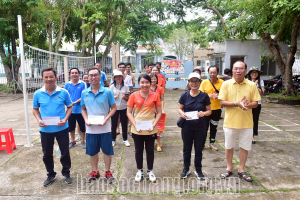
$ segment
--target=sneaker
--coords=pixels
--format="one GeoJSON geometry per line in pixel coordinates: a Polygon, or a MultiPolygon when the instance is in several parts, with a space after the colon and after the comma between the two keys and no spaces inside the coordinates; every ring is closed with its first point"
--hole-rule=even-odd
{"type": "Polygon", "coordinates": [[[188,177],[187,176],[190,174],[190,170],[185,168],[184,168],[181,174],[180,173],[180,178],[184,179],[188,177]]]}
{"type": "Polygon", "coordinates": [[[76,142],[70,142],[69,147],[69,149],[75,146],[76,144],[76,142]]]}
{"type": "Polygon", "coordinates": [[[126,147],[130,147],[130,144],[128,140],[122,142],[124,143],[126,147]]]}
{"type": "Polygon", "coordinates": [[[67,184],[71,184],[73,179],[71,178],[69,174],[65,175],[64,176],[65,181],[67,184]]]}
{"type": "Polygon", "coordinates": [[[111,171],[107,171],[106,173],[105,171],[105,176],[107,180],[107,181],[110,185],[114,179],[113,175],[112,177],[112,172],[111,171]]]}
{"type": "Polygon", "coordinates": [[[46,180],[44,182],[44,187],[46,187],[50,185],[55,181],[56,177],[57,176],[48,176],[46,180]]]}
{"type": "Polygon", "coordinates": [[[218,149],[214,143],[211,143],[207,146],[210,148],[215,151],[218,151],[218,149]]]}
{"type": "Polygon", "coordinates": [[[205,176],[203,175],[202,171],[197,171],[199,172],[196,171],[194,172],[198,179],[201,180],[205,180],[205,176]]]}
{"type": "Polygon", "coordinates": [[[156,178],[153,171],[147,171],[147,175],[148,175],[150,181],[155,183],[156,182],[156,178]]]}
{"type": "Polygon", "coordinates": [[[135,178],[135,182],[140,182],[143,178],[143,170],[138,170],[138,172],[136,174],[135,178]]]}
{"type": "Polygon", "coordinates": [[[117,144],[116,143],[115,141],[112,141],[112,145],[113,147],[117,144]]]}
{"type": "Polygon", "coordinates": [[[78,133],[78,137],[75,139],[78,141],[82,140],[81,139],[81,135],[82,134],[78,133]]]}
{"type": "Polygon", "coordinates": [[[91,171],[89,175],[89,177],[87,177],[85,182],[88,183],[89,183],[93,180],[95,180],[100,177],[99,171],[98,169],[96,173],[96,171],[91,171]]]}
{"type": "Polygon", "coordinates": [[[86,149],[86,144],[83,140],[83,142],[81,142],[81,145],[83,149],[86,149]]]}

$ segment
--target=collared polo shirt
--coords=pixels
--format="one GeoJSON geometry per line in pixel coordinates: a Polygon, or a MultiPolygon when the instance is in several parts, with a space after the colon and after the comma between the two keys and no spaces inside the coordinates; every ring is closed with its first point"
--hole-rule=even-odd
{"type": "MultiPolygon", "coordinates": [[[[210,79],[205,79],[207,80],[203,80],[200,86],[199,90],[208,94],[209,95],[210,95],[217,92],[216,91],[209,80],[210,79]]],[[[210,98],[211,104],[211,108],[212,110],[216,110],[221,109],[220,100],[218,99],[214,100],[213,98],[210,98]]],[[[220,91],[222,85],[224,81],[218,78],[217,83],[213,86],[217,87],[215,88],[220,91]]]]}
{"type": "MultiPolygon", "coordinates": [[[[92,91],[92,86],[82,92],[81,97],[81,106],[85,106],[87,111],[88,116],[89,115],[104,116],[104,118],[109,114],[110,110],[110,106],[116,103],[114,96],[111,90],[108,89],[101,85],[98,92],[95,95],[92,91]]],[[[111,124],[109,119],[104,126],[100,126],[96,125],[86,126],[86,132],[90,134],[99,134],[104,133],[111,132],[111,124]]]]}
{"type": "MultiPolygon", "coordinates": [[[[69,94],[68,91],[58,86],[56,86],[56,88],[51,95],[46,91],[45,86],[35,92],[33,98],[33,108],[40,109],[41,119],[44,117],[55,117],[59,116],[61,120],[65,118],[65,106],[69,107],[72,106],[72,102],[69,94]]],[[[68,122],[63,126],[49,125],[46,127],[40,127],[40,131],[48,133],[52,133],[61,131],[67,128],[68,128],[68,122]]]]}
{"type": "Polygon", "coordinates": [[[101,71],[101,76],[100,83],[104,88],[105,86],[104,80],[105,82],[107,79],[105,73],[101,71]]]}
{"type": "Polygon", "coordinates": [[[125,83],[124,85],[124,81],[122,81],[122,85],[120,89],[117,87],[115,82],[110,86],[110,90],[112,91],[114,96],[115,96],[119,93],[120,93],[118,98],[116,99],[114,100],[116,100],[117,110],[123,110],[127,109],[127,102],[126,100],[122,98],[122,94],[130,94],[130,92],[129,88],[125,83]]]}
{"type": "MultiPolygon", "coordinates": [[[[66,83],[64,88],[69,92],[72,102],[76,102],[77,100],[81,98],[81,92],[87,88],[86,83],[80,80],[79,81],[75,86],[70,80],[68,83],[66,83]]],[[[80,103],[78,103],[73,106],[73,108],[72,113],[76,114],[80,114],[81,112],[81,107],[80,103]]]]}
{"type": "MultiPolygon", "coordinates": [[[[245,78],[241,84],[237,83],[233,77],[232,79],[225,82],[223,84],[220,91],[218,99],[233,102],[237,102],[241,100],[244,96],[249,102],[250,103],[255,101],[259,101],[261,98],[258,91],[256,86],[253,82],[246,79],[245,78]]],[[[245,111],[238,107],[226,107],[225,112],[225,114],[224,127],[229,128],[236,129],[253,128],[253,126],[252,109],[247,109],[249,110],[245,111]]]]}

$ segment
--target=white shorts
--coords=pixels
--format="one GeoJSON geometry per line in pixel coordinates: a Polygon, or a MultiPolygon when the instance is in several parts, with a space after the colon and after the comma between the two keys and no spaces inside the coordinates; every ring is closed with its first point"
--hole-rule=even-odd
{"type": "Polygon", "coordinates": [[[253,128],[238,129],[234,129],[228,128],[223,127],[224,132],[225,136],[225,149],[232,149],[235,145],[236,138],[239,137],[239,147],[244,149],[248,151],[251,150],[252,144],[253,132],[253,128]]]}

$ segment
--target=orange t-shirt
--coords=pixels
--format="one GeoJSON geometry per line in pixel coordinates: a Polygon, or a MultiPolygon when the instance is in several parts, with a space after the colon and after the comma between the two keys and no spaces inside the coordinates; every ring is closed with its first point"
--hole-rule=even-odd
{"type": "Polygon", "coordinates": [[[167,86],[166,85],[165,80],[162,74],[159,74],[157,75],[158,79],[158,84],[156,85],[163,87],[167,86]]]}
{"type": "Polygon", "coordinates": [[[157,86],[153,91],[150,87],[150,91],[153,92],[157,93],[159,96],[163,95],[165,93],[163,88],[157,85],[157,86]]]}
{"type": "MultiPolygon", "coordinates": [[[[137,116],[135,117],[135,121],[150,121],[154,122],[155,120],[155,109],[156,107],[161,105],[160,97],[157,93],[149,91],[149,95],[141,111],[139,111],[141,108],[145,100],[140,94],[140,90],[130,95],[127,105],[135,109],[135,113],[139,112],[137,116]]],[[[137,132],[134,126],[131,127],[131,132],[135,134],[142,135],[151,135],[155,133],[157,133],[157,127],[155,126],[153,131],[151,132],[145,130],[140,133],[137,132]]]]}

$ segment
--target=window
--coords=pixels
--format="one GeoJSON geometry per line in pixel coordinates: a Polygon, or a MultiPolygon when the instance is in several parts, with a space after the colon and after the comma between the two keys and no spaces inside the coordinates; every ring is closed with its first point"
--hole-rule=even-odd
{"type": "Polygon", "coordinates": [[[197,66],[201,66],[201,60],[197,60],[197,66]]]}
{"type": "Polygon", "coordinates": [[[261,67],[261,71],[263,71],[262,75],[266,75],[271,76],[276,75],[276,63],[273,58],[270,58],[262,57],[261,67]]]}

